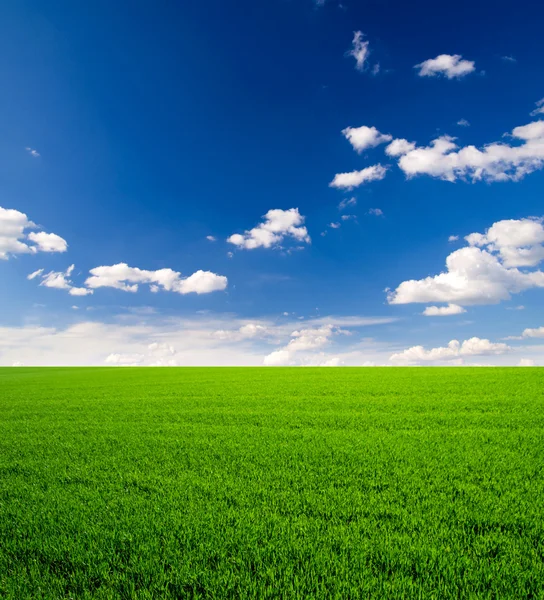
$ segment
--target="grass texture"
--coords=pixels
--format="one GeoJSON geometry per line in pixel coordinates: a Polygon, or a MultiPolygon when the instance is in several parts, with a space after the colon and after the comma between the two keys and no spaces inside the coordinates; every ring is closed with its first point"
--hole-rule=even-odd
{"type": "Polygon", "coordinates": [[[4,599],[257,599],[544,598],[544,370],[535,368],[274,368],[88,368],[0,369],[0,597],[4,599]]]}

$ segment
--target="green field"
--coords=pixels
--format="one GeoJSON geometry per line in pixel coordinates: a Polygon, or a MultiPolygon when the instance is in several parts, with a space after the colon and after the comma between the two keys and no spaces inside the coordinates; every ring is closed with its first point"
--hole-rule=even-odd
{"type": "Polygon", "coordinates": [[[544,370],[512,368],[305,368],[39,369],[0,369],[0,597],[12,599],[225,598],[345,599],[358,598],[544,598],[544,370]]]}

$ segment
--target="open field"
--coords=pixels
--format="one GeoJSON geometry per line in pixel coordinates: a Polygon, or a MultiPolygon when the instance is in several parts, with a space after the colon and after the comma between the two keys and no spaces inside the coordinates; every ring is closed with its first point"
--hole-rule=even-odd
{"type": "Polygon", "coordinates": [[[544,369],[447,368],[255,369],[52,369],[0,369],[0,597],[9,599],[198,598],[332,598],[544,598],[544,369]]]}

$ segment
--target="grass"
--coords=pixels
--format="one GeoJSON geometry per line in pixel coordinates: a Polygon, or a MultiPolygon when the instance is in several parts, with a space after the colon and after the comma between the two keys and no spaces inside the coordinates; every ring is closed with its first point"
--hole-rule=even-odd
{"type": "Polygon", "coordinates": [[[396,598],[544,598],[544,370],[511,368],[221,369],[18,369],[0,369],[0,597],[5,599],[254,598],[314,599],[396,598]]]}

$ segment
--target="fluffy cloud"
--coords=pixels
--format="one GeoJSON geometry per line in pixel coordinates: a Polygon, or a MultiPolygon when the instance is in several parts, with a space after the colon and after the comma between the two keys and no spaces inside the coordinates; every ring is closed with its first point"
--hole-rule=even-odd
{"type": "MultiPolygon", "coordinates": [[[[429,146],[409,149],[406,145],[399,143],[398,156],[400,156],[398,165],[408,178],[423,174],[452,182],[458,179],[474,181],[517,181],[536,170],[541,169],[544,164],[544,121],[535,121],[523,126],[515,127],[510,135],[518,144],[512,145],[501,142],[495,142],[479,148],[472,145],[460,147],[455,143],[455,138],[445,135],[433,140],[429,146]]],[[[394,140],[388,147],[389,148],[398,140],[394,140]]]]}
{"type": "Polygon", "coordinates": [[[275,366],[293,364],[295,357],[297,354],[320,349],[327,345],[333,335],[344,334],[350,333],[330,323],[321,326],[302,329],[293,331],[290,335],[291,339],[285,347],[275,351],[265,357],[263,363],[266,366],[275,366]]]}
{"type": "Polygon", "coordinates": [[[341,131],[342,133],[351,144],[354,149],[359,153],[363,152],[365,149],[372,148],[392,140],[392,136],[388,134],[382,134],[374,127],[362,126],[357,128],[348,127],[341,131]]]}
{"type": "Polygon", "coordinates": [[[207,237],[206,235],[206,239],[209,241],[214,242],[216,241],[216,237],[212,235],[208,235],[207,237]]]}
{"type": "Polygon", "coordinates": [[[93,293],[93,291],[86,288],[78,287],[74,286],[70,278],[75,267],[75,265],[71,265],[65,272],[58,272],[52,271],[45,274],[43,269],[38,270],[28,275],[27,279],[32,280],[37,278],[41,278],[40,286],[57,289],[68,290],[69,294],[75,296],[85,296],[93,293]]]}
{"type": "Polygon", "coordinates": [[[450,235],[448,238],[448,242],[455,242],[459,240],[459,236],[457,235],[450,235]]]}
{"type": "Polygon", "coordinates": [[[544,327],[540,327],[538,328],[528,328],[523,331],[522,336],[524,338],[544,338],[544,327]]]}
{"type": "Polygon", "coordinates": [[[285,366],[289,364],[291,357],[289,351],[285,350],[279,350],[271,353],[264,358],[263,363],[264,366],[285,366]]]}
{"type": "Polygon", "coordinates": [[[504,354],[511,351],[510,347],[503,343],[493,343],[486,339],[481,339],[477,337],[473,337],[460,343],[458,340],[451,340],[446,347],[438,347],[427,350],[422,346],[414,346],[400,353],[393,354],[390,358],[390,362],[401,364],[418,364],[428,362],[445,362],[472,356],[493,355],[497,355],[504,354]]]}
{"type": "Polygon", "coordinates": [[[449,79],[460,78],[467,75],[475,70],[475,62],[462,59],[461,55],[454,55],[442,54],[433,59],[429,59],[413,67],[420,70],[418,75],[422,77],[430,77],[442,75],[449,79]]]}
{"type": "Polygon", "coordinates": [[[464,127],[469,127],[470,125],[470,124],[467,119],[461,118],[457,123],[457,125],[464,127]]]}
{"type": "Polygon", "coordinates": [[[388,169],[380,164],[377,164],[358,171],[336,174],[333,180],[329,185],[334,188],[350,190],[361,185],[361,184],[384,179],[384,178],[388,169]]]}
{"type": "Polygon", "coordinates": [[[431,306],[426,308],[425,309],[422,314],[426,316],[447,316],[461,314],[467,312],[464,308],[458,305],[454,304],[449,304],[444,307],[431,306]]]}
{"type": "Polygon", "coordinates": [[[512,267],[537,266],[544,258],[544,229],[541,219],[526,218],[519,220],[504,220],[494,223],[485,234],[474,233],[465,237],[466,241],[472,246],[486,247],[491,251],[497,251],[506,267],[512,267]]]}
{"type": "Polygon", "coordinates": [[[67,243],[64,239],[57,235],[52,233],[38,232],[32,232],[28,234],[28,239],[36,244],[37,251],[46,252],[65,252],[67,249],[67,243]]]}
{"type": "Polygon", "coordinates": [[[264,222],[243,234],[233,234],[226,240],[230,243],[242,249],[255,249],[260,247],[267,248],[278,246],[286,237],[290,237],[299,242],[311,243],[310,237],[308,234],[307,228],[303,225],[305,217],[300,214],[298,208],[292,208],[287,210],[275,209],[269,210],[264,217],[264,222]]]}
{"type": "Polygon", "coordinates": [[[395,139],[386,147],[385,152],[388,156],[395,157],[401,156],[408,153],[416,148],[416,144],[407,140],[402,138],[403,139],[395,139]]]}
{"type": "Polygon", "coordinates": [[[383,216],[384,214],[381,208],[370,208],[368,212],[368,214],[375,216],[383,216]]]}
{"type": "Polygon", "coordinates": [[[527,289],[544,287],[544,274],[541,270],[527,271],[520,271],[517,266],[536,266],[544,257],[539,242],[542,238],[542,224],[540,220],[530,219],[498,221],[484,234],[474,233],[464,238],[471,244],[452,253],[446,259],[446,271],[435,276],[430,276],[420,280],[410,280],[402,282],[396,289],[388,294],[388,303],[393,304],[440,302],[462,305],[481,304],[495,304],[527,289]]]}
{"type": "Polygon", "coordinates": [[[203,294],[224,290],[227,286],[227,278],[209,271],[200,270],[185,278],[181,277],[180,273],[168,268],[152,271],[131,267],[124,263],[120,263],[112,266],[101,266],[90,270],[91,276],[84,282],[88,288],[95,289],[105,287],[109,287],[129,292],[137,292],[139,284],[149,284],[151,291],[157,292],[161,290],[170,291],[182,294],[194,293],[203,294]]]}
{"type": "Polygon", "coordinates": [[[30,147],[26,147],[25,149],[29,154],[30,155],[35,158],[39,158],[41,154],[34,149],[30,147]]]}
{"type": "Polygon", "coordinates": [[[370,53],[368,41],[364,40],[364,34],[360,31],[355,31],[352,43],[352,47],[347,54],[355,59],[356,65],[356,69],[363,72],[366,68],[367,59],[370,53]]]}
{"type": "Polygon", "coordinates": [[[25,214],[13,209],[7,209],[0,207],[0,258],[5,260],[14,255],[27,253],[48,252],[65,252],[67,248],[67,244],[65,240],[56,234],[49,234],[42,232],[31,232],[27,234],[25,230],[38,228],[25,214]]]}
{"type": "Polygon", "coordinates": [[[521,359],[518,364],[518,366],[523,367],[531,367],[535,366],[535,361],[531,359],[521,359]]]}

